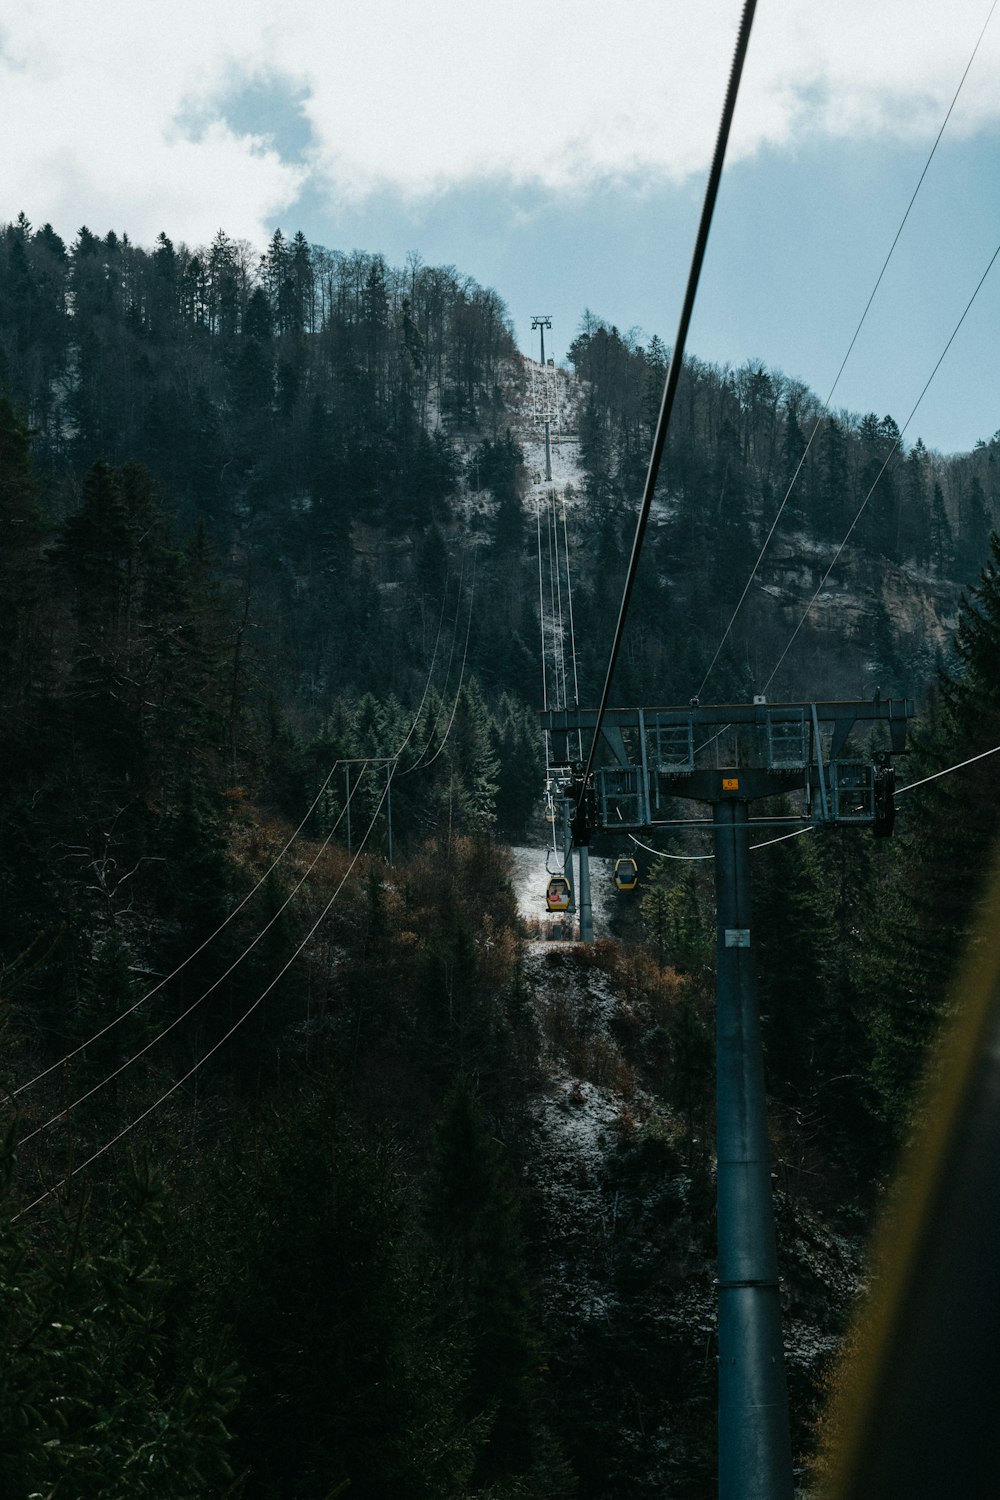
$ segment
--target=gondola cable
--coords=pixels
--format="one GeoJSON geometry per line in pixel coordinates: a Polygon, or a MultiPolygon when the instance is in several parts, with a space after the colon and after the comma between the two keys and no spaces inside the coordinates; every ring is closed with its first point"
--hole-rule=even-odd
{"type": "Polygon", "coordinates": [[[756,0],[745,0],[724,104],[676,337],[668,367],[625,583],[603,688],[584,774],[578,809],[582,813],[585,790],[591,778],[620,649],[668,429],[678,386],[685,347],[706,250],[755,10],[756,0]]]}
{"type": "MultiPolygon", "coordinates": [[[[579,691],[577,667],[577,659],[572,594],[567,518],[567,509],[565,495],[562,495],[562,514],[566,575],[571,655],[574,692],[574,703],[579,705],[579,691]]],[[[578,757],[582,762],[582,729],[578,729],[578,757]]]]}
{"type": "Polygon", "coordinates": [[[1000,253],[1000,243],[998,243],[958,321],[947,341],[916,401],[884,460],[875,479],[866,494],[844,537],[794,629],[786,645],[761,689],[762,694],[766,692],[792,646],[863,514],[882,476],[900,445],[904,436],[989,274],[1000,253]]]}
{"type": "MultiPolygon", "coordinates": [[[[195,1011],[236,969],[280,918],[328,848],[347,809],[346,803],[340,814],[303,873],[265,925],[255,935],[250,943],[219,977],[181,1013],[141,1048],[102,1080],[43,1123],[18,1140],[21,1148],[56,1123],[67,1118],[72,1111],[126,1071],[131,1065],[148,1052],[195,1011]]],[[[365,762],[362,771],[349,794],[348,803],[359,787],[370,762],[365,762]]]]}
{"type": "Polygon", "coordinates": [[[476,571],[476,554],[473,550],[473,563],[468,616],[464,649],[458,684],[447,729],[441,742],[434,754],[427,760],[420,759],[413,765],[399,772],[400,777],[405,776],[419,769],[425,769],[434,763],[444,750],[454,724],[463,685],[468,656],[475,599],[476,571]]]}
{"type": "MultiPolygon", "coordinates": [[[[218,937],[261,889],[287,854],[326,794],[335,773],[341,766],[357,763],[369,764],[373,758],[357,762],[339,758],[332,765],[309,807],[296,828],[259,879],[210,934],[169,973],[143,994],[129,1007],[117,1015],[97,1032],[12,1091],[10,1097],[16,1099],[106,1035],[130,1016],[174,979],[218,937]]],[[[396,755],[400,754],[408,741],[419,718],[433,670],[433,658],[420,706],[396,755]]],[[[436,657],[443,619],[443,606],[434,653],[436,657]]],[[[445,601],[447,596],[447,580],[446,576],[445,601]]]]}
{"type": "MultiPolygon", "coordinates": [[[[67,1117],[72,1110],[95,1094],[108,1083],[115,1079],[192,1013],[235,969],[252,950],[281,915],[309,876],[319,859],[328,847],[369,765],[373,763],[372,759],[366,759],[361,762],[362,770],[350,791],[344,807],[326,837],[318,848],[306,870],[267,923],[256,934],[244,950],[212,985],[154,1038],[113,1072],[62,1110],[27,1135],[22,1138],[21,1145],[25,1144],[57,1122],[67,1117]]],[[[387,779],[387,786],[379,803],[380,809],[388,791],[388,783],[395,772],[399,759],[422,709],[423,698],[410,730],[393,757],[387,758],[387,764],[391,767],[387,779]]],[[[112,1026],[132,1012],[126,1010],[102,1031],[63,1060],[65,1062],[110,1030],[112,1026]]],[[[470,602],[470,616],[466,634],[466,655],[468,650],[469,628],[471,624],[472,601],[470,602]]],[[[473,577],[473,602],[474,600],[474,575],[473,577]]],[[[454,722],[454,707],[451,721],[454,722]]],[[[443,748],[443,742],[437,753],[443,748]]],[[[457,696],[455,705],[457,709],[457,696]]],[[[449,722],[449,734],[451,726],[449,722]]]]}
{"type": "Polygon", "coordinates": [[[180,1088],[225,1044],[264,1001],[313,937],[328,914],[351,874],[375,825],[387,796],[391,779],[390,773],[368,828],[344,875],[309,931],[270,983],[231,1027],[193,1066],[151,1105],[127,1125],[112,1139],[68,1172],[60,1181],[49,1188],[11,1218],[11,1222],[17,1221],[56,1193],[80,1173],[110,1150],[137,1126],[145,1120],[180,1088]]]}
{"type": "MultiPolygon", "coordinates": [[[[397,748],[394,758],[398,760],[409,741],[420,719],[432,681],[434,668],[441,639],[448,592],[449,576],[446,572],[441,609],[439,616],[436,638],[428,671],[420,701],[404,740],[397,748]]],[[[457,620],[457,604],[456,606],[456,622],[457,620]]]]}
{"type": "MultiPolygon", "coordinates": [[[[894,796],[898,797],[989,757],[1000,753],[1000,744],[955,764],[895,789],[894,796]]],[[[715,860],[715,854],[691,855],[678,855],[665,852],[643,842],[633,835],[629,834],[630,841],[639,848],[660,858],[681,862],[699,862],[715,860]]],[[[750,846],[750,852],[816,831],[816,825],[810,825],[750,846]]],[[[706,830],[713,825],[706,819],[706,830]]]]}
{"type": "Polygon", "coordinates": [[[798,479],[855,346],[936,152],[999,1],[993,0],[991,6],[916,184],[850,342],[775,516],[745,585],[696,694],[700,698],[730,634],[798,479]]]}
{"type": "MultiPolygon", "coordinates": [[[[539,613],[543,711],[548,712],[547,667],[545,645],[545,621],[541,534],[541,501],[536,503],[536,533],[539,589],[539,613]]],[[[544,728],[542,734],[545,765],[545,799],[546,817],[552,827],[553,850],[556,848],[555,809],[552,785],[550,731],[544,728]]]]}
{"type": "Polygon", "coordinates": [[[428,732],[427,742],[414,764],[401,774],[406,774],[420,767],[430,748],[436,735],[444,706],[444,695],[448,690],[459,629],[461,595],[464,583],[466,557],[463,551],[451,644],[442,692],[435,710],[433,723],[428,732]]]}
{"type": "Polygon", "coordinates": [[[344,762],[338,759],[332,766],[300,823],[256,883],[213,931],[167,975],[162,978],[129,1007],[87,1040],[42,1070],[32,1078],[11,1091],[11,1098],[17,1098],[69,1061],[132,1014],[174,979],[217,938],[265,884],[301,833],[326,792],[335,772],[344,762]]]}
{"type": "Polygon", "coordinates": [[[549,506],[551,514],[551,544],[555,567],[558,631],[558,658],[561,677],[562,705],[564,709],[568,707],[568,698],[566,660],[566,639],[562,600],[561,566],[559,554],[558,531],[558,521],[554,492],[549,493],[549,506]]]}

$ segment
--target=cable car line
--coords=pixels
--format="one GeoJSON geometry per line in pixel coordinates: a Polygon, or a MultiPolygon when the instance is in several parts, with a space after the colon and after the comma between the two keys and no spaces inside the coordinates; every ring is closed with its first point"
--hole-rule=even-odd
{"type": "MultiPolygon", "coordinates": [[[[436,639],[421,699],[406,736],[395,752],[395,758],[398,759],[412,735],[421,715],[430,687],[441,638],[449,584],[450,574],[446,571],[441,610],[439,617],[436,639]]],[[[461,583],[458,590],[460,599],[461,583]]],[[[457,621],[457,604],[456,606],[456,623],[457,621]]]]}
{"type": "Polygon", "coordinates": [[[287,853],[315,810],[326,791],[336,770],[346,762],[338,761],[334,763],[301,821],[272,862],[251,889],[212,932],[168,974],[119,1015],[88,1039],[11,1092],[11,1098],[17,1098],[103,1036],[161,990],[184,970],[229,924],[259,891],[287,853]]]}
{"type": "MultiPolygon", "coordinates": [[[[172,1021],[155,1037],[145,1044],[142,1048],[110,1074],[77,1099],[21,1139],[20,1144],[25,1144],[57,1122],[64,1119],[79,1105],[91,1097],[107,1084],[117,1077],[161,1040],[171,1031],[184,1020],[236,969],[279,918],[298,892],[331,842],[335,833],[347,811],[349,805],[362,780],[369,765],[375,763],[383,763],[383,757],[361,759],[362,771],[349,792],[345,805],[325,838],[316,851],[306,869],[280,906],[267,922],[255,935],[249,944],[221,975],[184,1011],[172,1021]]],[[[423,699],[407,735],[393,757],[385,757],[385,763],[393,765],[393,769],[389,774],[386,787],[378,804],[379,811],[388,793],[388,784],[395,772],[395,767],[416,722],[423,705],[423,699]]],[[[61,1061],[67,1061],[103,1035],[135,1009],[140,1002],[129,1010],[123,1012],[105,1028],[61,1061]]],[[[466,653],[468,647],[469,631],[474,595],[475,576],[473,574],[473,593],[470,602],[470,616],[466,634],[466,653]]],[[[358,852],[359,854],[364,845],[363,840],[358,852]]],[[[436,754],[443,748],[444,741],[436,754]]],[[[452,723],[455,718],[453,708],[452,723]]],[[[462,686],[460,678],[459,693],[462,686]]]]}
{"type": "Polygon", "coordinates": [[[555,686],[555,708],[566,707],[565,688],[565,670],[563,652],[563,625],[561,609],[561,590],[557,604],[557,583],[558,553],[554,543],[554,532],[552,498],[550,493],[545,499],[546,534],[549,580],[549,616],[551,621],[552,657],[552,667],[555,686]]]}
{"type": "MultiPolygon", "coordinates": [[[[1000,753],[1000,744],[955,764],[895,789],[894,796],[898,797],[906,793],[951,774],[979,761],[1000,753]]],[[[633,835],[629,834],[630,841],[639,848],[660,858],[683,862],[697,862],[714,860],[715,854],[693,855],[682,855],[667,853],[643,842],[633,835]]],[[[810,825],[748,847],[752,850],[764,848],[817,830],[815,825],[810,825]]],[[[712,825],[706,819],[706,832],[712,825]]]]}
{"type": "MultiPolygon", "coordinates": [[[[149,1051],[200,1006],[236,969],[276,922],[294,898],[328,848],[339,825],[347,810],[346,804],[326,837],[319,846],[304,872],[266,924],[258,931],[250,943],[219,977],[180,1014],[176,1017],[153,1038],[112,1072],[49,1119],[18,1140],[19,1147],[25,1145],[53,1125],[67,1118],[75,1108],[90,1098],[123,1073],[136,1061],[149,1051]]],[[[365,762],[365,768],[351,789],[348,800],[353,798],[369,764],[365,762]]]]}
{"type": "Polygon", "coordinates": [[[991,756],[1000,752],[1000,745],[998,745],[979,753],[943,770],[939,771],[896,789],[895,795],[898,796],[950,774],[955,771],[991,756]]]}
{"type": "MultiPolygon", "coordinates": [[[[376,757],[354,759],[340,758],[334,762],[301,820],[263,874],[213,931],[169,973],[163,977],[132,1004],[86,1040],[43,1069],[33,1077],[11,1091],[10,1099],[16,1099],[75,1057],[130,1016],[174,979],[218,937],[255,896],[273,873],[301,833],[327,791],[336,771],[344,765],[373,763],[376,757]]],[[[420,708],[396,754],[400,753],[408,741],[419,718],[420,708]]],[[[421,709],[425,699],[433,668],[433,658],[421,702],[421,709]]],[[[436,657],[443,619],[442,609],[434,653],[436,657]]],[[[445,596],[446,601],[448,580],[446,575],[445,596]]],[[[383,759],[390,762],[394,757],[390,756],[383,759]]]]}
{"type": "Polygon", "coordinates": [[[916,401],[849,527],[834,556],[793,631],[791,636],[760,692],[765,692],[774,678],[838,561],[890,461],[901,443],[903,437],[946,356],[1000,253],[1000,243],[998,243],[956,325],[948,339],[916,401]]]}
{"type": "MultiPolygon", "coordinates": [[[[536,533],[539,587],[539,614],[541,649],[542,683],[543,690],[542,694],[543,710],[548,711],[547,675],[545,658],[544,597],[543,582],[541,537],[541,502],[536,502],[536,533]]],[[[549,731],[545,730],[543,734],[547,744],[549,731]]],[[[550,758],[546,752],[546,764],[550,758]]]]}
{"type": "Polygon", "coordinates": [[[991,6],[924,165],[850,342],[775,516],[745,585],[696,694],[700,698],[730,634],[773,536],[824,418],[828,414],[832,399],[860,334],[936,152],[996,8],[1000,0],[992,0],[991,6]]]}
{"type": "Polygon", "coordinates": [[[433,723],[429,731],[427,742],[420,756],[410,770],[416,769],[429,749],[438,728],[444,701],[443,695],[447,690],[450,680],[459,626],[461,594],[464,582],[466,558],[463,551],[452,633],[452,637],[447,669],[441,694],[435,711],[433,723]]]}
{"type": "MultiPolygon", "coordinates": [[[[683,357],[718,191],[756,4],[756,0],[745,0],[724,104],[676,337],[668,367],[647,474],[637,520],[636,530],[603,689],[583,779],[584,789],[590,781],[620,649],[668,429],[678,386],[683,357]]],[[[577,809],[582,810],[583,791],[577,809]]]]}
{"type": "MultiPolygon", "coordinates": [[[[574,703],[579,704],[579,693],[574,619],[573,610],[567,518],[566,495],[562,495],[562,516],[566,573],[571,655],[574,690],[574,703]]],[[[582,761],[582,729],[578,729],[578,759],[582,761]]]]}
{"type": "Polygon", "coordinates": [[[179,1079],[150,1106],[121,1130],[116,1136],[72,1169],[61,1179],[13,1216],[10,1222],[16,1222],[65,1186],[82,1171],[102,1156],[145,1120],[193,1076],[197,1073],[201,1066],[223,1046],[263,1002],[312,939],[331,909],[351,874],[374,827],[387,796],[391,779],[390,773],[368,828],[344,875],[309,931],[275,977],[227,1032],[179,1079]]]}
{"type": "Polygon", "coordinates": [[[557,641],[559,670],[561,675],[562,707],[566,708],[568,704],[565,627],[562,604],[561,574],[558,539],[558,522],[554,492],[550,492],[549,503],[551,518],[550,545],[555,567],[558,631],[557,641]]]}
{"type": "Polygon", "coordinates": [[[415,763],[399,772],[400,777],[405,776],[419,769],[425,769],[434,763],[444,750],[454,723],[463,685],[468,656],[472,621],[474,612],[477,554],[473,549],[473,564],[469,603],[469,610],[466,629],[465,644],[459,678],[448,726],[440,745],[430,759],[422,759],[430,745],[430,739],[421,756],[415,763]]]}
{"type": "MultiPolygon", "coordinates": [[[[536,501],[536,537],[538,566],[540,645],[542,680],[542,694],[543,710],[548,711],[547,671],[545,649],[545,618],[541,536],[541,501],[536,501]]],[[[553,850],[557,847],[555,828],[556,814],[552,787],[550,731],[543,729],[542,733],[545,764],[545,817],[552,827],[553,850]]]]}

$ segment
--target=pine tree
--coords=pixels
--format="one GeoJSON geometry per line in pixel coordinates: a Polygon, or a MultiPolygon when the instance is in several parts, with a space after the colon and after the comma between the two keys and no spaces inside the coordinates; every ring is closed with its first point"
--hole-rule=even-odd
{"type": "Polygon", "coordinates": [[[527,1285],[518,1208],[511,1189],[509,1170],[470,1080],[460,1073],[446,1099],[436,1133],[428,1175],[426,1223],[441,1260],[445,1283],[470,1347],[465,1403],[470,1419],[489,1422],[488,1437],[477,1463],[476,1478],[481,1484],[531,1473],[539,1456],[539,1348],[527,1285]]]}
{"type": "MultiPolygon", "coordinates": [[[[904,826],[882,858],[882,878],[862,909],[863,939],[859,957],[864,1022],[870,1046],[869,1067],[873,1113],[884,1122],[886,1146],[895,1144],[905,1129],[927,1045],[935,1033],[958,958],[963,951],[1000,831],[994,765],[987,759],[931,783],[906,800],[904,826]]],[[[969,758],[1000,743],[1000,537],[991,536],[989,560],[961,606],[956,644],[957,670],[939,676],[939,704],[910,761],[911,772],[929,774],[969,758]]]]}
{"type": "Polygon", "coordinates": [[[940,483],[935,480],[932,493],[930,521],[929,549],[932,566],[939,577],[950,575],[954,562],[954,550],[952,529],[947,512],[943,493],[940,483]]]}
{"type": "MultiPolygon", "coordinates": [[[[146,1163],[133,1162],[120,1186],[120,1200],[100,1238],[87,1223],[82,1208],[47,1231],[45,1253],[30,1245],[22,1225],[12,1225],[7,1191],[3,1192],[0,1234],[0,1297],[5,1308],[6,1345],[0,1373],[0,1487],[5,1496],[72,1494],[75,1500],[190,1500],[193,1495],[224,1494],[233,1482],[228,1424],[240,1384],[233,1364],[206,1346],[189,1313],[191,1298],[169,1261],[176,1232],[162,1178],[146,1163]]],[[[9,1139],[2,1168],[6,1189],[11,1163],[9,1139]]]]}
{"type": "Polygon", "coordinates": [[[335,1119],[328,1098],[314,1096],[293,1106],[268,1127],[238,1138],[218,1199],[215,1229],[226,1252],[210,1264],[219,1318],[233,1319],[248,1383],[235,1423],[239,1458],[248,1467],[247,1500],[278,1500],[291,1494],[314,1500],[345,1493],[369,1500],[391,1495],[407,1500],[459,1500],[464,1494],[482,1424],[466,1423],[458,1409],[461,1373],[460,1351],[449,1331],[434,1327],[427,1270],[408,1218],[395,1170],[395,1154],[386,1144],[367,1147],[335,1119]]]}
{"type": "Polygon", "coordinates": [[[14,411],[8,397],[0,391],[0,535],[4,540],[0,553],[0,708],[3,717],[2,738],[9,738],[18,719],[25,713],[45,674],[46,656],[42,630],[45,593],[45,572],[41,555],[45,530],[38,485],[33,474],[30,449],[32,433],[14,411]]]}

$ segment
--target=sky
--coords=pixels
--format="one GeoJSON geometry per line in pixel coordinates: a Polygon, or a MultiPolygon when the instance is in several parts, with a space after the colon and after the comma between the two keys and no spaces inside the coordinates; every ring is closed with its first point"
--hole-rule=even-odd
{"type": "MultiPolygon", "coordinates": [[[[731,0],[433,0],[132,0],[20,0],[0,21],[0,223],[23,211],[35,226],[49,221],[69,244],[82,224],[151,246],[160,231],[192,246],[208,244],[220,227],[263,248],[276,226],[333,249],[379,251],[399,266],[414,252],[427,264],[451,264],[504,297],[524,352],[537,353],[532,317],[552,317],[545,352],[563,360],[586,310],[645,341],[654,333],[673,344],[742,6],[731,0]]],[[[687,351],[717,365],[757,360],[807,385],[834,409],[893,415],[906,434],[943,453],[967,450],[1000,429],[1000,262],[993,266],[957,334],[958,323],[1000,242],[1000,18],[989,0],[758,0],[729,151],[687,351]],[[860,334],[838,384],[833,384],[984,25],[986,30],[860,334]]]]}

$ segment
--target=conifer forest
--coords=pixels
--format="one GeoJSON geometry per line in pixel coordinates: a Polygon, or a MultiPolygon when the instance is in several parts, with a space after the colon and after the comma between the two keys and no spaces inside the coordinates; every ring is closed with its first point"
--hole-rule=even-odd
{"type": "MultiPolygon", "coordinates": [[[[68,1500],[700,1500],[713,1492],[715,1466],[714,899],[711,865],[640,854],[637,889],[614,893],[594,944],[540,940],[546,889],[526,889],[512,850],[545,849],[546,746],[538,723],[552,638],[539,614],[554,554],[572,582],[574,697],[589,706],[600,696],[670,351],[584,312],[562,370],[523,357],[502,297],[453,267],[331,251],[277,231],[263,252],[221,231],[204,247],[80,229],[70,241],[22,216],[0,227],[0,1031],[2,1084],[0,1495],[68,1500]],[[556,478],[545,483],[531,392],[542,377],[559,387],[556,478]]],[[[916,782],[1000,745],[1000,433],[951,458],[902,436],[893,415],[826,410],[810,388],[756,362],[721,368],[688,354],[613,691],[618,705],[748,702],[774,664],[818,583],[824,587],[767,690],[770,701],[909,696],[917,707],[900,781],[916,782]],[[702,682],[787,491],[765,562],[702,682]],[[836,572],[826,567],[870,491],[836,572]]],[[[987,757],[901,796],[893,838],[842,828],[773,844],[754,856],[754,918],[797,1486],[813,1494],[836,1353],[865,1276],[865,1243],[914,1121],[914,1093],[982,892],[999,823],[994,762],[987,757]]],[[[663,851],[704,852],[677,833],[663,851]]]]}

